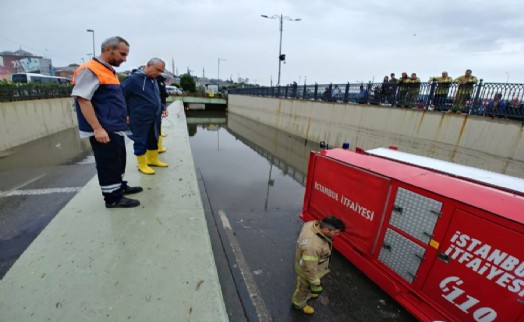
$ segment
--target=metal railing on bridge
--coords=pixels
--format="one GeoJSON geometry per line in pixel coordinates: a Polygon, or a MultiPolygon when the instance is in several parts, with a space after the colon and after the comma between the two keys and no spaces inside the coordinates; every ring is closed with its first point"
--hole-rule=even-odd
{"type": "Polygon", "coordinates": [[[379,83],[355,83],[337,84],[291,85],[271,87],[261,87],[239,88],[230,90],[228,94],[236,94],[291,99],[297,99],[341,103],[368,104],[425,110],[446,111],[476,115],[492,116],[524,120],[524,84],[500,83],[484,83],[482,78],[479,83],[467,87],[454,83],[423,82],[415,84],[379,83]],[[499,100],[494,99],[497,94],[499,100]]]}
{"type": "Polygon", "coordinates": [[[37,84],[29,83],[27,84],[0,84],[0,102],[4,102],[25,100],[40,99],[54,98],[71,97],[72,85],[58,84],[37,84]]]}

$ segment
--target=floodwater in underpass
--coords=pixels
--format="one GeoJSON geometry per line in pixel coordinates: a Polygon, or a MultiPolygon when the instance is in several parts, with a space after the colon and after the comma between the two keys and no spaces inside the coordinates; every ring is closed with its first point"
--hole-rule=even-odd
{"type": "MultiPolygon", "coordinates": [[[[225,249],[238,247],[234,256],[227,256],[227,263],[231,272],[241,271],[234,279],[240,295],[245,284],[249,285],[249,292],[241,299],[242,303],[250,302],[250,298],[262,297],[262,303],[252,305],[259,314],[267,313],[273,321],[304,321],[304,315],[291,309],[290,299],[295,286],[294,257],[296,240],[303,221],[298,217],[302,208],[308,160],[310,151],[319,149],[318,144],[301,139],[233,114],[190,111],[186,113],[191,147],[196,168],[202,182],[201,189],[204,202],[209,204],[209,216],[213,217],[210,222],[222,229],[222,234],[216,241],[225,249]],[[223,230],[224,217],[231,226],[232,234],[228,235],[223,230]]],[[[331,266],[332,272],[323,281],[325,290],[321,299],[312,304],[317,312],[307,320],[315,321],[416,321],[413,317],[402,308],[339,253],[334,253],[331,266]]],[[[234,310],[235,302],[229,303],[226,296],[227,311],[234,310]]],[[[249,307],[246,312],[249,317],[249,307]]]]}

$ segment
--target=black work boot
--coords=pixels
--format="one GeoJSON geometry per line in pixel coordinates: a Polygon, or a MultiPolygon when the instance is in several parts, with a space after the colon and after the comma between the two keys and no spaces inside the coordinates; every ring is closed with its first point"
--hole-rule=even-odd
{"type": "Polygon", "coordinates": [[[129,208],[136,207],[140,205],[140,201],[138,200],[122,197],[121,199],[115,202],[106,202],[105,204],[106,208],[129,208]]]}
{"type": "Polygon", "coordinates": [[[125,186],[122,191],[124,195],[126,195],[138,193],[143,191],[143,188],[139,186],[135,187],[129,186],[125,186]]]}

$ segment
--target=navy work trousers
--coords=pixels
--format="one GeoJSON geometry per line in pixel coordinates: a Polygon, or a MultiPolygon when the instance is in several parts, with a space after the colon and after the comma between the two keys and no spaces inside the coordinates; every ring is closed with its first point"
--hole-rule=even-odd
{"type": "Polygon", "coordinates": [[[132,134],[130,137],[134,142],[134,154],[138,156],[146,154],[146,150],[158,150],[158,139],[160,126],[156,123],[159,122],[159,118],[156,118],[155,120],[147,122],[136,122],[131,124],[131,130],[132,134]]]}
{"type": "Polygon", "coordinates": [[[97,142],[93,136],[90,137],[90,141],[93,151],[95,159],[99,183],[105,200],[108,203],[112,203],[120,200],[123,196],[123,191],[126,187],[127,183],[122,179],[125,173],[126,161],[126,155],[125,140],[124,136],[112,132],[108,132],[110,143],[103,143],[97,142]]]}

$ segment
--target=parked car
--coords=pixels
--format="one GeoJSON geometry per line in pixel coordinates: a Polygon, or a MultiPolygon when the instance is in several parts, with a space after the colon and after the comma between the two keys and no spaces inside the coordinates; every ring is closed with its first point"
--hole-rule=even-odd
{"type": "Polygon", "coordinates": [[[183,91],[177,87],[175,86],[166,86],[166,90],[168,94],[173,95],[182,95],[183,93],[183,91]]]}

